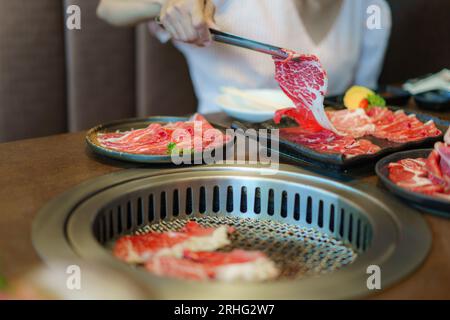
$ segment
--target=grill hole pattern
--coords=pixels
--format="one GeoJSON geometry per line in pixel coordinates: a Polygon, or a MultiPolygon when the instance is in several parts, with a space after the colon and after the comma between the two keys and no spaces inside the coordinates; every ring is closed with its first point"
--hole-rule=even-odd
{"type": "Polygon", "coordinates": [[[210,191],[207,186],[200,186],[195,196],[192,188],[178,189],[171,190],[170,192],[162,191],[158,194],[152,193],[144,195],[106,209],[103,213],[98,216],[93,227],[99,241],[103,243],[115,238],[120,235],[134,231],[137,227],[175,217],[195,216],[199,213],[205,215],[211,211],[217,214],[244,214],[251,210],[254,215],[266,214],[270,217],[276,216],[316,227],[335,235],[338,239],[351,244],[359,251],[366,251],[370,244],[370,225],[359,216],[334,203],[329,203],[312,195],[288,192],[287,190],[277,191],[271,188],[265,189],[264,193],[262,187],[256,187],[249,192],[248,187],[244,186],[239,187],[236,194],[236,187],[228,185],[224,187],[223,200],[220,186],[214,185],[210,191]],[[198,202],[194,203],[194,195],[198,202]],[[160,205],[155,207],[155,202],[160,205]],[[266,211],[262,212],[263,206],[266,211]]]}

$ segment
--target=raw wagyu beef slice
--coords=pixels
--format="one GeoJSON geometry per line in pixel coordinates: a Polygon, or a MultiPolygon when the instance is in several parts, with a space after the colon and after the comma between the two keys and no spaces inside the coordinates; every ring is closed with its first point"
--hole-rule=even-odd
{"type": "Polygon", "coordinates": [[[430,154],[427,159],[420,158],[416,159],[405,159],[389,164],[389,179],[398,185],[412,191],[434,196],[450,201],[450,166],[449,162],[450,156],[450,146],[440,142],[437,142],[433,151],[430,154]]]}
{"type": "Polygon", "coordinates": [[[169,145],[174,144],[178,150],[193,150],[197,152],[205,150],[217,148],[230,141],[231,137],[222,133],[220,130],[216,129],[200,114],[194,114],[189,121],[168,123],[164,125],[156,123],[150,124],[147,128],[132,130],[124,132],[104,133],[98,133],[97,138],[101,146],[117,151],[136,154],[157,155],[165,155],[170,154],[169,145]]]}
{"type": "Polygon", "coordinates": [[[380,147],[365,139],[356,140],[350,136],[340,136],[328,130],[323,129],[316,132],[312,132],[299,127],[292,128],[284,128],[280,129],[280,137],[296,144],[304,146],[321,153],[342,154],[347,158],[349,158],[360,155],[369,154],[373,154],[379,151],[380,147]]]}
{"type": "Polygon", "coordinates": [[[172,231],[160,233],[155,232],[139,235],[132,235],[119,238],[116,242],[114,248],[114,255],[120,259],[130,263],[143,263],[152,258],[159,256],[169,256],[182,257],[184,250],[199,251],[213,251],[230,244],[228,237],[229,233],[233,232],[233,228],[225,225],[215,228],[206,228],[191,220],[180,230],[176,232],[172,231]]]}
{"type": "Polygon", "coordinates": [[[187,250],[184,253],[183,258],[179,258],[167,256],[162,256],[149,260],[146,264],[146,269],[157,275],[192,280],[208,280],[231,281],[260,281],[272,279],[278,276],[279,272],[275,265],[263,252],[257,251],[236,250],[229,252],[194,252],[187,250]]]}
{"type": "Polygon", "coordinates": [[[409,190],[426,194],[432,194],[436,192],[442,191],[443,187],[434,185],[432,181],[428,177],[428,173],[426,169],[426,159],[422,158],[416,159],[403,159],[398,162],[389,164],[389,178],[398,185],[409,190]]]}
{"type": "Polygon", "coordinates": [[[372,119],[367,115],[364,109],[359,108],[355,110],[348,110],[348,109],[336,111],[331,111],[327,112],[328,117],[337,130],[342,133],[346,135],[352,136],[354,138],[359,138],[364,136],[373,134],[376,130],[376,126],[372,123],[372,119]]]}
{"type": "Polygon", "coordinates": [[[394,112],[385,108],[376,107],[368,110],[367,114],[372,120],[372,122],[375,126],[375,131],[371,134],[378,138],[400,143],[405,143],[424,139],[430,137],[436,137],[442,134],[442,133],[436,126],[433,121],[428,121],[427,123],[423,123],[413,114],[408,115],[402,110],[394,112]]]}
{"type": "Polygon", "coordinates": [[[282,115],[286,115],[297,121],[302,128],[309,127],[318,130],[324,128],[336,132],[336,130],[326,115],[323,104],[328,85],[328,80],[326,72],[323,68],[318,58],[313,55],[297,54],[293,52],[289,52],[292,59],[285,60],[274,58],[275,64],[275,78],[284,92],[293,102],[296,107],[296,112],[292,112],[292,108],[284,109],[277,111],[274,120],[278,122],[282,115]]]}

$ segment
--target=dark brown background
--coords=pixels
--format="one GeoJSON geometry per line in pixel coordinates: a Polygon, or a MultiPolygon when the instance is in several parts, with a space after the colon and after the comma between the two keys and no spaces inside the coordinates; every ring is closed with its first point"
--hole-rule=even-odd
{"type": "MultiPolygon", "coordinates": [[[[186,114],[195,110],[196,103],[185,62],[180,53],[175,50],[172,45],[163,45],[149,36],[145,27],[133,28],[112,28],[96,18],[95,11],[98,0],[66,0],[62,1],[48,0],[0,0],[0,142],[85,129],[99,123],[125,117],[161,114],[186,114]],[[82,31],[67,31],[64,27],[63,11],[65,7],[72,3],[80,5],[82,10],[82,31]]],[[[398,83],[410,78],[449,67],[450,55],[450,0],[389,0],[393,13],[393,32],[381,80],[382,83],[398,83]]]]}
{"type": "Polygon", "coordinates": [[[432,72],[440,71],[443,67],[450,68],[450,1],[444,0],[388,0],[391,7],[393,19],[393,29],[380,82],[385,84],[388,83],[397,83],[432,72]]]}

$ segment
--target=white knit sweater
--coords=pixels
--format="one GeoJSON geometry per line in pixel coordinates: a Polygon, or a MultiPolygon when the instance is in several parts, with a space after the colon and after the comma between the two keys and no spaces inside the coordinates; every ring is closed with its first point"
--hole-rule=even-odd
{"type": "MultiPolygon", "coordinates": [[[[310,38],[302,22],[294,0],[215,0],[217,7],[215,19],[217,24],[223,31],[304,53],[314,54],[318,56],[327,70],[329,78],[328,95],[340,94],[353,84],[375,87],[380,74],[391,29],[391,11],[385,0],[344,0],[341,11],[328,35],[317,46],[310,38]],[[366,25],[370,15],[366,11],[371,4],[381,9],[381,29],[370,30],[366,25]]],[[[199,111],[203,113],[219,111],[215,101],[222,86],[232,86],[244,89],[265,88],[279,88],[274,78],[274,65],[270,56],[227,45],[216,43],[206,48],[200,48],[184,43],[175,43],[187,58],[191,75],[199,101],[199,111]]]]}

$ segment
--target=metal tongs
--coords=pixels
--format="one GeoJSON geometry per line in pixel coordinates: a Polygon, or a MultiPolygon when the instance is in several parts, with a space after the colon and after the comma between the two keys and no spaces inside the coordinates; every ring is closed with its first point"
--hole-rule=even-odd
{"type": "MultiPolygon", "coordinates": [[[[241,37],[228,33],[220,31],[213,29],[209,29],[212,35],[212,39],[217,42],[233,45],[239,47],[244,48],[273,56],[282,59],[286,59],[290,58],[290,54],[286,51],[279,47],[263,43],[245,38],[241,37]]],[[[293,59],[297,58],[294,55],[292,58],[293,59]]]]}
{"type": "MultiPolygon", "coordinates": [[[[244,48],[273,56],[282,59],[287,59],[289,58],[294,59],[298,58],[295,55],[293,56],[289,54],[289,52],[279,47],[263,43],[245,38],[228,33],[209,28],[212,35],[212,39],[217,42],[223,43],[239,47],[244,48]]],[[[159,17],[155,18],[155,22],[161,25],[159,17]]]]}

